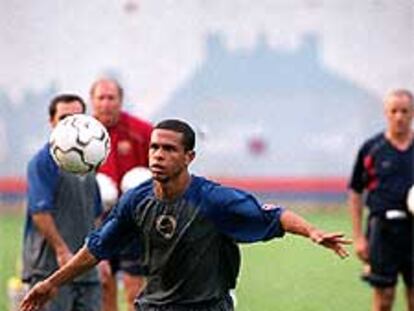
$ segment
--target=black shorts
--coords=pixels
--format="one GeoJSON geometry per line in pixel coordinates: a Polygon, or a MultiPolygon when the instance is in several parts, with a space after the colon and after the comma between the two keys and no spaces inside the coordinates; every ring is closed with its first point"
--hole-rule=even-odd
{"type": "Polygon", "coordinates": [[[230,295],[226,295],[223,297],[218,299],[210,300],[212,301],[201,302],[193,304],[184,304],[176,305],[178,304],[157,305],[140,302],[139,300],[135,302],[135,307],[137,311],[234,311],[233,301],[230,295]]]}
{"type": "Polygon", "coordinates": [[[368,229],[369,253],[369,261],[371,268],[371,273],[364,278],[374,287],[378,287],[382,288],[395,286],[400,272],[407,287],[412,287],[414,283],[414,267],[413,238],[414,230],[412,218],[406,219],[398,219],[388,220],[377,216],[369,218],[368,229]]]}
{"type": "Polygon", "coordinates": [[[112,274],[116,274],[119,271],[125,272],[130,275],[137,276],[143,275],[144,273],[143,269],[140,266],[137,261],[138,260],[125,259],[117,257],[118,258],[113,258],[109,260],[110,265],[112,273],[112,274]]]}
{"type": "MultiPolygon", "coordinates": [[[[138,263],[139,253],[139,240],[133,239],[121,252],[118,256],[109,260],[110,265],[113,276],[119,271],[125,272],[131,275],[136,276],[143,275],[143,270],[138,263]]],[[[108,216],[110,211],[106,211],[103,217],[104,221],[108,216]]]]}
{"type": "Polygon", "coordinates": [[[123,249],[117,257],[112,258],[109,260],[111,268],[113,274],[115,274],[119,271],[125,272],[130,275],[137,276],[144,274],[144,269],[141,267],[140,262],[138,242],[134,239],[128,246],[123,249]]]}

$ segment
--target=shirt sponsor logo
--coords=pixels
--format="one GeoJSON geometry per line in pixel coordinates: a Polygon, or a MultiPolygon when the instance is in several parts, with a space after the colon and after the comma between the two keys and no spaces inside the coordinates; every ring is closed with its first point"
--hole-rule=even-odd
{"type": "Polygon", "coordinates": [[[87,181],[86,180],[87,176],[85,175],[76,175],[76,179],[77,178],[79,182],[83,183],[87,181]]]}
{"type": "Polygon", "coordinates": [[[391,166],[391,162],[389,161],[382,161],[381,164],[382,168],[385,169],[390,168],[391,166]]]}

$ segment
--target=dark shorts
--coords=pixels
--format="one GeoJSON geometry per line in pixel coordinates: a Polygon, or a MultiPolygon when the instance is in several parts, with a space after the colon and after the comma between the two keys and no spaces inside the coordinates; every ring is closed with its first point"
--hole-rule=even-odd
{"type": "Polygon", "coordinates": [[[161,306],[145,303],[138,301],[135,302],[135,310],[138,311],[234,311],[233,301],[229,294],[222,298],[211,301],[196,303],[197,304],[176,305],[170,304],[161,306]]]}
{"type": "MultiPolygon", "coordinates": [[[[60,287],[56,296],[55,296],[42,308],[38,311],[70,311],[74,310],[79,311],[101,311],[101,284],[97,282],[95,283],[70,283],[60,287]]],[[[30,285],[31,287],[42,279],[33,279],[30,285]]]]}
{"type": "Polygon", "coordinates": [[[371,269],[371,273],[364,278],[374,287],[378,287],[382,288],[389,287],[393,287],[397,284],[398,275],[401,274],[407,287],[412,287],[414,283],[414,275],[413,271],[414,267],[413,239],[414,229],[412,219],[398,219],[388,220],[381,217],[371,217],[368,225],[369,257],[371,269]]]}
{"type": "Polygon", "coordinates": [[[124,259],[120,258],[114,258],[109,261],[110,263],[112,273],[115,274],[119,271],[125,272],[126,273],[130,275],[137,276],[143,275],[143,271],[137,261],[137,260],[124,259]]]}
{"type": "Polygon", "coordinates": [[[138,276],[143,275],[144,271],[139,264],[139,258],[140,252],[139,243],[140,243],[137,239],[133,239],[119,254],[118,256],[109,260],[111,268],[113,274],[116,274],[119,270],[133,276],[138,276]]]}

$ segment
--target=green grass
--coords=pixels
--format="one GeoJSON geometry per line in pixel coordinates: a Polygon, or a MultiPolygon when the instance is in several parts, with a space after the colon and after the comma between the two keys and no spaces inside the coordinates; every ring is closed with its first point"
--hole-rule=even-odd
{"type": "MultiPolygon", "coordinates": [[[[311,243],[307,240],[296,236],[289,235],[282,239],[243,247],[243,266],[237,293],[238,303],[237,311],[270,310],[303,311],[336,310],[369,310],[371,301],[371,290],[369,286],[359,280],[359,275],[361,267],[360,263],[353,254],[349,258],[342,260],[333,253],[311,243]]],[[[301,213],[309,220],[324,229],[335,231],[344,231],[349,237],[351,230],[348,216],[344,210],[337,210],[333,212],[323,212],[301,213]]],[[[399,289],[395,310],[403,310],[402,293],[399,289]]]]}
{"type": "Polygon", "coordinates": [[[0,310],[8,310],[7,297],[7,282],[9,278],[16,275],[19,268],[19,263],[21,251],[22,223],[22,217],[17,215],[10,215],[0,215],[0,310]]]}
{"type": "MultiPolygon", "coordinates": [[[[370,288],[359,280],[360,264],[354,256],[344,260],[337,258],[334,254],[299,237],[287,236],[283,239],[242,247],[243,255],[242,270],[237,291],[238,311],[272,311],[276,310],[293,311],[313,311],[336,310],[357,311],[370,309],[370,288]]],[[[0,215],[0,310],[7,310],[7,295],[6,284],[9,277],[16,274],[16,267],[21,251],[22,217],[18,215],[0,215]]],[[[348,217],[344,210],[326,211],[321,212],[301,213],[308,219],[324,229],[345,231],[349,236],[350,230],[350,225],[348,217]]],[[[395,310],[403,310],[402,290],[399,288],[395,310]]]]}

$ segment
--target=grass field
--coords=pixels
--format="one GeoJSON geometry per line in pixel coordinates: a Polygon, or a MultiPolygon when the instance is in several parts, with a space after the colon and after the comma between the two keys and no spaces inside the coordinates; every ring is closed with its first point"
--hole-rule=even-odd
{"type": "MultiPolygon", "coordinates": [[[[354,256],[344,260],[337,258],[334,254],[314,245],[299,237],[289,236],[283,239],[259,244],[242,246],[243,256],[243,265],[237,292],[238,303],[237,311],[274,311],[278,310],[291,311],[342,311],[358,311],[369,310],[370,298],[370,288],[358,280],[360,265],[354,256]]],[[[0,216],[0,310],[7,310],[7,295],[6,284],[9,277],[15,274],[16,266],[21,250],[22,216],[6,214],[0,216]]],[[[344,209],[331,211],[327,210],[307,212],[301,212],[306,218],[325,229],[350,232],[350,224],[344,209]]],[[[399,289],[395,310],[403,310],[402,291],[399,289]]]]}

